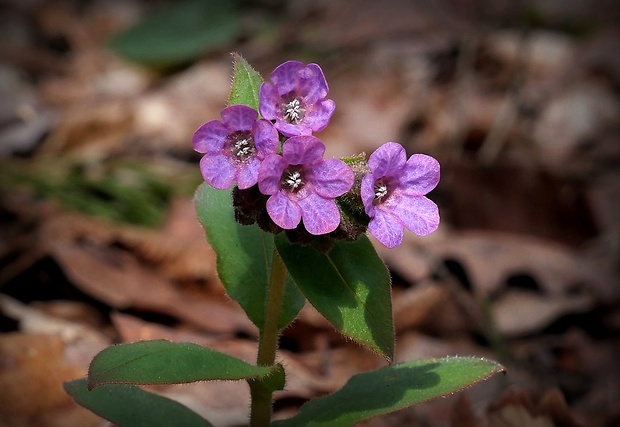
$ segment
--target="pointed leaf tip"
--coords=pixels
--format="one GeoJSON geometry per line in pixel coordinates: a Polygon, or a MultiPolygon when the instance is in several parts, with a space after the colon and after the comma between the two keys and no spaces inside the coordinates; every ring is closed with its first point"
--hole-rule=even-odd
{"type": "Polygon", "coordinates": [[[258,111],[259,107],[259,99],[258,95],[260,86],[263,81],[261,75],[239,54],[233,51],[232,55],[233,59],[233,71],[231,91],[229,96],[228,105],[233,105],[240,104],[247,105],[258,111]]]}
{"type": "Polygon", "coordinates": [[[481,358],[463,357],[448,357],[450,358],[418,360],[385,367],[353,376],[341,389],[329,395],[311,400],[302,406],[298,414],[292,418],[275,422],[273,427],[293,427],[302,425],[309,427],[330,427],[351,426],[358,422],[391,412],[435,398],[448,395],[487,379],[493,375],[505,371],[504,367],[496,362],[481,358]]]}

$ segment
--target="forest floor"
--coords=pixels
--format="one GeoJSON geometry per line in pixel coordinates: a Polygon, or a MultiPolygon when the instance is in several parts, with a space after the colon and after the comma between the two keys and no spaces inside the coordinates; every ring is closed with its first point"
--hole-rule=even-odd
{"type": "MultiPolygon", "coordinates": [[[[0,426],[102,426],[105,421],[75,404],[62,388],[62,382],[84,376],[92,356],[113,343],[159,338],[207,344],[253,363],[257,331],[237,304],[227,297],[216,273],[215,257],[197,220],[191,196],[202,180],[190,138],[200,124],[218,117],[230,89],[231,51],[241,53],[264,77],[288,58],[321,64],[337,107],[329,127],[318,135],[327,147],[327,157],[371,152],[386,141],[401,142],[409,153],[431,154],[441,162],[442,182],[429,196],[440,206],[441,228],[426,238],[407,233],[403,245],[391,251],[372,241],[392,273],[397,361],[453,355],[485,356],[502,362],[508,372],[454,395],[371,420],[367,426],[461,426],[465,427],[570,426],[612,427],[620,424],[620,280],[620,8],[615,1],[401,1],[238,1],[233,12],[223,12],[216,24],[234,29],[203,53],[165,67],[135,63],[137,54],[109,47],[110,38],[145,18],[152,10],[147,1],[40,0],[0,3],[0,339],[0,426]]],[[[278,418],[293,414],[306,400],[339,389],[351,375],[386,364],[379,356],[343,338],[309,305],[283,333],[278,359],[287,369],[287,388],[276,394],[275,413],[278,418]]],[[[243,426],[247,421],[249,391],[245,383],[211,382],[156,389],[186,404],[219,427],[243,426]]]]}

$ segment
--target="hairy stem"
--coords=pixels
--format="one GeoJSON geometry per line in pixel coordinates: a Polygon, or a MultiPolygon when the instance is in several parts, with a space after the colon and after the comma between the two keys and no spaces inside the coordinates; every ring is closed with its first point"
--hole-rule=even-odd
{"type": "MultiPolygon", "coordinates": [[[[263,366],[270,366],[274,365],[276,352],[278,345],[278,339],[280,330],[278,326],[284,291],[284,285],[286,273],[286,268],[276,248],[274,246],[271,275],[267,295],[267,301],[265,313],[265,322],[259,336],[259,346],[258,351],[257,364],[263,366]]],[[[272,405],[272,397],[273,391],[260,381],[250,381],[251,399],[251,410],[250,425],[253,427],[268,427],[271,421],[272,405]]]]}

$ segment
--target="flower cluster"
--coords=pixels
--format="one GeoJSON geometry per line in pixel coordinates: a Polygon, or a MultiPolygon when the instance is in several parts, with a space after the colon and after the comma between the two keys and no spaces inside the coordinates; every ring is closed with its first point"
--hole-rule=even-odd
{"type": "Polygon", "coordinates": [[[201,126],[193,135],[194,150],[204,154],[200,162],[200,169],[206,182],[215,188],[226,189],[236,184],[234,195],[237,221],[247,224],[257,222],[262,228],[274,232],[287,230],[289,238],[309,233],[309,241],[315,236],[329,235],[334,238],[356,239],[366,228],[380,242],[390,249],[401,244],[405,227],[418,235],[430,234],[439,226],[438,207],[425,195],[438,185],[440,174],[439,163],[429,155],[417,154],[407,159],[405,149],[398,143],[388,142],[377,149],[368,159],[357,157],[346,159],[324,158],[325,146],[313,133],[322,131],[328,124],[335,109],[334,101],[327,98],[329,89],[321,68],[316,64],[306,64],[296,61],[287,61],[276,68],[259,89],[259,112],[246,105],[233,105],[221,110],[221,120],[212,120],[201,126]]]}

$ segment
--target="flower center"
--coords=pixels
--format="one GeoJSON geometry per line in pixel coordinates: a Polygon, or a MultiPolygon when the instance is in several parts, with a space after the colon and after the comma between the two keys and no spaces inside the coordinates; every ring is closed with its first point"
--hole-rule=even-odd
{"type": "Polygon", "coordinates": [[[384,183],[380,182],[376,184],[375,184],[374,188],[375,194],[375,199],[380,199],[387,195],[388,190],[386,185],[384,183]]]}
{"type": "Polygon", "coordinates": [[[299,100],[295,98],[283,106],[283,114],[285,119],[290,123],[294,124],[298,124],[302,121],[304,111],[299,100]]]}
{"type": "Polygon", "coordinates": [[[242,162],[253,156],[256,152],[253,139],[249,132],[237,132],[230,137],[230,151],[233,158],[237,160],[242,162]]]}
{"type": "Polygon", "coordinates": [[[383,203],[388,196],[390,192],[388,184],[390,183],[385,182],[385,178],[383,178],[375,182],[373,189],[374,189],[374,197],[373,204],[376,205],[383,203]]]}
{"type": "Polygon", "coordinates": [[[296,169],[288,170],[283,174],[282,186],[289,189],[290,191],[295,192],[300,190],[304,183],[302,177],[302,175],[300,171],[296,169]]]}

